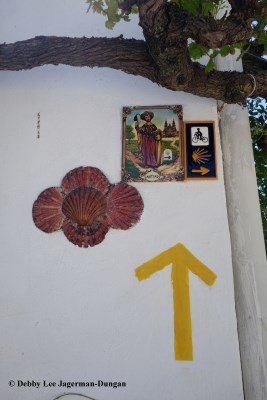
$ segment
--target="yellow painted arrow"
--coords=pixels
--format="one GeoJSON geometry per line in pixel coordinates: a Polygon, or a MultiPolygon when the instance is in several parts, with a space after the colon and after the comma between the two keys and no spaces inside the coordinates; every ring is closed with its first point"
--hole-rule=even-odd
{"type": "Polygon", "coordinates": [[[171,274],[173,289],[174,319],[174,351],[176,360],[193,360],[192,332],[191,321],[190,303],[189,282],[189,270],[210,286],[214,283],[217,277],[208,267],[201,262],[182,244],[179,243],[136,268],[135,273],[139,281],[147,279],[153,274],[161,270],[168,265],[172,263],[172,274],[171,274]]]}
{"type": "Polygon", "coordinates": [[[210,172],[210,171],[209,169],[202,166],[201,166],[199,170],[197,169],[192,169],[192,172],[197,173],[201,173],[202,176],[210,172]]]}

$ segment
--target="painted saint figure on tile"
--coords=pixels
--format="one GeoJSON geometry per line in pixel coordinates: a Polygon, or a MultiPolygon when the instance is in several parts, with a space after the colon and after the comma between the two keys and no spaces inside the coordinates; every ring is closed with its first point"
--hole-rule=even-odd
{"type": "Polygon", "coordinates": [[[158,129],[156,125],[151,122],[154,116],[154,113],[150,111],[144,111],[140,116],[141,120],[146,121],[141,127],[138,121],[138,114],[134,117],[135,123],[135,129],[137,133],[137,139],[140,153],[143,161],[143,166],[148,167],[158,167],[161,163],[161,158],[162,136],[162,130],[158,129]]]}
{"type": "Polygon", "coordinates": [[[177,105],[171,106],[155,106],[123,107],[123,148],[122,171],[122,181],[156,182],[177,181],[184,179],[183,150],[182,119],[182,106],[177,105]]]}

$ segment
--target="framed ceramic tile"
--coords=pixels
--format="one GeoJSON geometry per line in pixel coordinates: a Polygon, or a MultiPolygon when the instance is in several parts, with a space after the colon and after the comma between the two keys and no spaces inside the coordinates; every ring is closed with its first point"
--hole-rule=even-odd
{"type": "Polygon", "coordinates": [[[214,121],[184,121],[185,141],[185,179],[190,180],[217,179],[216,155],[215,144],[215,136],[214,121]]]}
{"type": "Polygon", "coordinates": [[[183,123],[183,113],[181,105],[168,105],[164,106],[145,106],[123,107],[123,139],[122,162],[122,181],[149,182],[162,182],[179,181],[184,180],[183,123]]]}

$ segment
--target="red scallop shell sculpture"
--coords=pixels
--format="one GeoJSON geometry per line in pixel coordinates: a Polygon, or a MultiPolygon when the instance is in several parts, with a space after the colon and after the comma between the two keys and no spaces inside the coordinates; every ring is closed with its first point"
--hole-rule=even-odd
{"type": "Polygon", "coordinates": [[[107,216],[109,223],[111,227],[119,229],[126,230],[130,228],[138,222],[140,218],[140,205],[143,204],[142,199],[140,195],[135,188],[124,183],[120,183],[113,186],[110,190],[107,196],[107,216]]]}
{"type": "Polygon", "coordinates": [[[140,219],[144,207],[142,198],[135,188],[125,183],[119,183],[115,185],[111,185],[105,175],[98,169],[94,167],[79,167],[67,173],[63,179],[60,187],[52,187],[45,190],[40,194],[34,203],[32,212],[35,225],[44,232],[49,233],[62,229],[68,240],[80,247],[85,247],[94,246],[102,242],[110,228],[126,230],[135,225],[140,219]]]}

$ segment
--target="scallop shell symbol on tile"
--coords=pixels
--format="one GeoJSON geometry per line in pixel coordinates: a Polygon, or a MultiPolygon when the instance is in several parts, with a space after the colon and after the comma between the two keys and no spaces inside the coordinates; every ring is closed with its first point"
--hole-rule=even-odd
{"type": "Polygon", "coordinates": [[[208,151],[202,148],[197,148],[197,149],[193,151],[192,156],[193,161],[196,163],[201,164],[205,164],[210,161],[211,155],[212,154],[208,154],[208,151]]]}

